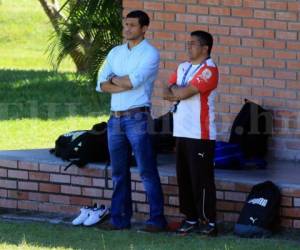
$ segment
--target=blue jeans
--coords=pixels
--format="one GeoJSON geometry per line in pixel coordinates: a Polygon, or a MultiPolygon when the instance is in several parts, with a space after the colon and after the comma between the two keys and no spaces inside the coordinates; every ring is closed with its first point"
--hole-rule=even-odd
{"type": "Polygon", "coordinates": [[[108,122],[108,143],[110,154],[112,170],[113,190],[111,205],[111,224],[119,228],[126,228],[130,227],[130,220],[132,216],[131,180],[130,169],[130,144],[134,153],[141,178],[146,192],[150,207],[150,217],[146,224],[150,224],[159,227],[166,227],[166,221],[163,213],[164,203],[160,180],[157,168],[156,157],[153,149],[150,135],[148,129],[149,113],[140,112],[132,115],[124,116],[118,118],[111,116],[108,122]]]}

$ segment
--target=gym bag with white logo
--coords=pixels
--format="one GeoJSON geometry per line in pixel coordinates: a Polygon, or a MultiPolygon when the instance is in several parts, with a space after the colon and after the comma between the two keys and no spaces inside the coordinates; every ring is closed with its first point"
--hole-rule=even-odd
{"type": "Polygon", "coordinates": [[[237,223],[236,224],[234,229],[234,233],[242,237],[266,237],[270,236],[275,229],[279,222],[280,195],[280,192],[278,188],[272,181],[268,181],[255,185],[248,196],[237,223]]]}

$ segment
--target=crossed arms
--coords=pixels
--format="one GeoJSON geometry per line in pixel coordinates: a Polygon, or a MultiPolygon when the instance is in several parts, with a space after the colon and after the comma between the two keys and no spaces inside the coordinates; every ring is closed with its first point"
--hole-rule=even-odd
{"type": "Polygon", "coordinates": [[[163,98],[166,100],[173,102],[182,100],[187,99],[193,96],[194,95],[199,93],[199,90],[195,87],[191,85],[189,85],[185,87],[179,87],[176,85],[171,85],[163,90],[163,98]]]}
{"type": "MultiPolygon", "coordinates": [[[[142,58],[138,58],[135,60],[139,60],[138,66],[133,70],[130,69],[130,67],[125,70],[118,71],[121,72],[129,72],[129,74],[121,76],[116,75],[116,66],[113,67],[114,62],[120,60],[119,55],[114,52],[110,52],[103,66],[100,70],[98,75],[98,79],[97,86],[96,90],[100,92],[116,93],[123,92],[133,89],[135,89],[149,81],[154,80],[157,74],[158,69],[159,65],[159,54],[151,51],[144,54],[142,58]]],[[[125,69],[129,65],[124,65],[125,69]]]]}
{"type": "Polygon", "coordinates": [[[129,90],[133,88],[132,84],[128,76],[120,77],[115,76],[109,79],[109,80],[102,83],[101,84],[101,90],[106,93],[116,93],[123,92],[129,90]]]}
{"type": "Polygon", "coordinates": [[[182,100],[187,99],[197,94],[204,94],[208,93],[217,87],[218,79],[218,72],[217,68],[215,68],[208,67],[200,70],[193,78],[189,83],[188,85],[184,87],[180,87],[176,85],[177,77],[171,76],[171,85],[168,86],[170,87],[165,88],[163,92],[163,97],[165,100],[172,101],[178,101],[182,100]],[[207,72],[205,73],[203,77],[203,72],[207,72]]]}

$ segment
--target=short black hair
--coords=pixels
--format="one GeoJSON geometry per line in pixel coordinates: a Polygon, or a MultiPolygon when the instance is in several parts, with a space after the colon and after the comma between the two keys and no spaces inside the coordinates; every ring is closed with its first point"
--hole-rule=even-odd
{"type": "Polygon", "coordinates": [[[149,26],[150,22],[150,19],[148,15],[144,11],[138,10],[134,10],[136,11],[133,11],[127,14],[126,18],[137,18],[139,19],[139,23],[141,27],[145,26],[149,26]]]}
{"type": "Polygon", "coordinates": [[[207,45],[208,47],[208,55],[210,56],[213,45],[213,38],[211,34],[205,31],[198,30],[196,31],[191,32],[191,36],[196,36],[199,41],[201,45],[207,45]]]}

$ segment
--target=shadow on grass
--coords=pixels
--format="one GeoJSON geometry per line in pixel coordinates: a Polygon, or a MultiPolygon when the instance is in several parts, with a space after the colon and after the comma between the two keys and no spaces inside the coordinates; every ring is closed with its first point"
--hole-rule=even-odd
{"type": "Polygon", "coordinates": [[[96,93],[95,88],[95,83],[92,83],[82,76],[71,73],[64,73],[51,71],[47,71],[0,69],[0,120],[6,120],[26,118],[57,119],[73,116],[96,116],[108,114],[109,108],[109,95],[96,93]]]}
{"type": "Polygon", "coordinates": [[[17,245],[29,249],[33,246],[39,249],[47,247],[50,248],[58,248],[85,249],[89,250],[94,249],[148,249],[163,250],[170,249],[174,250],[191,249],[203,249],[207,250],[214,249],[233,249],[237,250],[254,249],[260,249],[269,250],[280,249],[284,250],[299,249],[299,243],[292,240],[289,240],[284,237],[264,239],[243,239],[236,237],[231,234],[221,235],[215,238],[202,237],[198,235],[193,235],[186,237],[179,237],[174,234],[167,233],[153,234],[141,233],[134,230],[124,231],[114,231],[114,232],[102,230],[96,227],[87,228],[81,227],[74,227],[62,225],[51,225],[46,223],[10,222],[1,221],[0,228],[0,248],[2,244],[17,245]]]}

